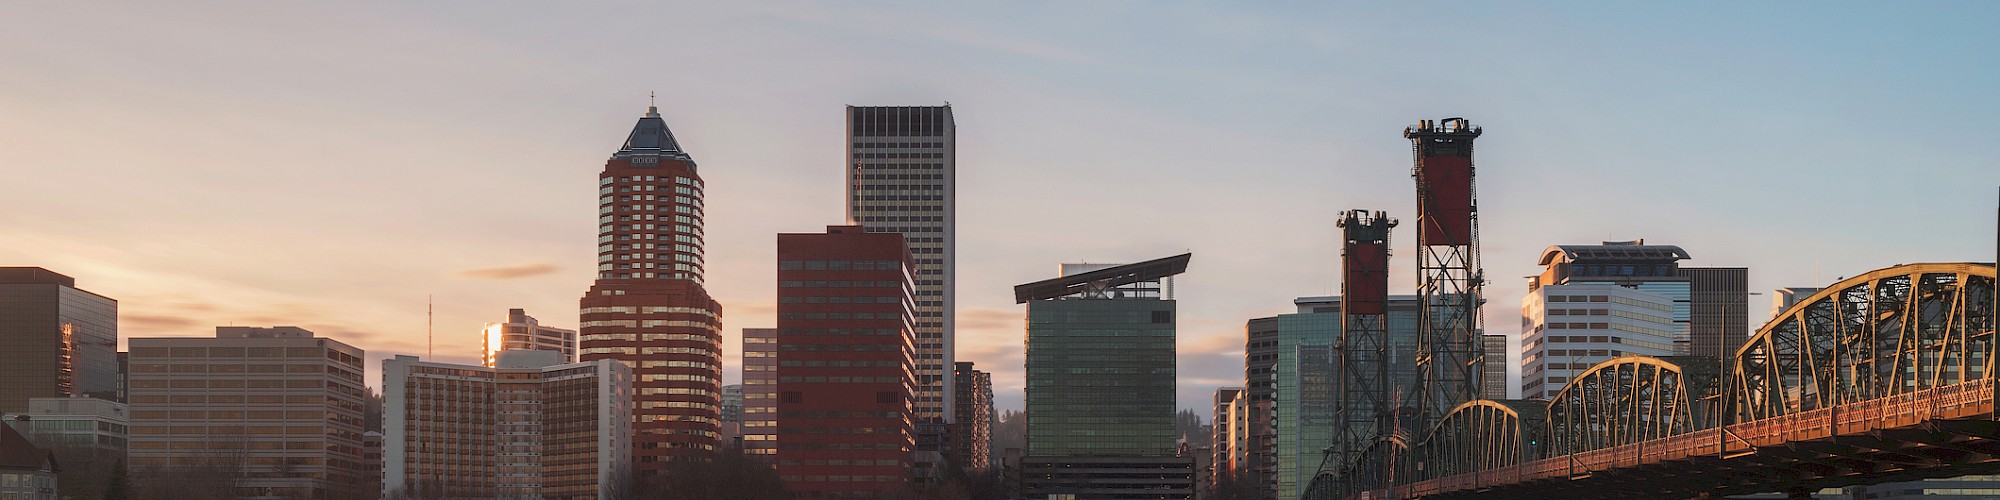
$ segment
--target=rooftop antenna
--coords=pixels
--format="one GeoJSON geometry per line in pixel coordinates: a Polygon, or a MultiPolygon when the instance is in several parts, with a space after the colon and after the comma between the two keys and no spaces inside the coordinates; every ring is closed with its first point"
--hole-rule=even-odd
{"type": "Polygon", "coordinates": [[[431,295],[427,294],[427,351],[426,358],[434,359],[434,301],[431,295]]]}

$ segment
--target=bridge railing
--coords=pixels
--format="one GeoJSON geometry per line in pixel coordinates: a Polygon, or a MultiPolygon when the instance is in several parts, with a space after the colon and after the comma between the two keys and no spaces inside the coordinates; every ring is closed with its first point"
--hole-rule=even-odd
{"type": "Polygon", "coordinates": [[[1640,466],[1701,456],[1726,457],[1742,453],[1753,453],[1757,447],[1781,446],[1787,442],[1866,433],[1871,430],[1911,426],[1930,419],[1966,418],[1991,414],[1995,384],[1993,379],[1984,379],[1908,392],[1830,408],[1817,409],[1717,428],[1710,428],[1643,442],[1530,461],[1511,466],[1424,481],[1375,493],[1372,498],[1409,498],[1548,479],[1575,478],[1615,468],[1640,466]]]}

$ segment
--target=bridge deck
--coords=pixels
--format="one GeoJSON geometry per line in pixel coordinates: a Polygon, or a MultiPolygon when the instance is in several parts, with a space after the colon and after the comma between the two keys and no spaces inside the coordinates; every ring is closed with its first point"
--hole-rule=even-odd
{"type": "Polygon", "coordinates": [[[1551,493],[1567,493],[1561,497],[1684,498],[1705,493],[1736,494],[1874,483],[1987,472],[2000,468],[2000,429],[1994,425],[1994,381],[1985,379],[1910,392],[1856,403],[1698,431],[1655,440],[1528,462],[1513,466],[1441,478],[1363,494],[1359,498],[1551,497],[1551,493]]]}

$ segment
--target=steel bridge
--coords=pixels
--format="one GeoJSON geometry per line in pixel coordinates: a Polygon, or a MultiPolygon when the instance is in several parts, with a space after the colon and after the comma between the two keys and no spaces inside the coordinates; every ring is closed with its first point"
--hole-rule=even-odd
{"type": "Polygon", "coordinates": [[[1994,267],[1988,263],[1902,264],[1843,280],[1797,303],[1760,328],[1730,359],[1620,357],[1603,362],[1574,378],[1550,401],[1474,401],[1458,405],[1421,435],[1380,436],[1338,472],[1326,472],[1314,481],[1307,498],[1687,498],[1781,491],[1799,497],[1821,488],[2000,472],[2000,424],[1995,411],[1994,267]]]}

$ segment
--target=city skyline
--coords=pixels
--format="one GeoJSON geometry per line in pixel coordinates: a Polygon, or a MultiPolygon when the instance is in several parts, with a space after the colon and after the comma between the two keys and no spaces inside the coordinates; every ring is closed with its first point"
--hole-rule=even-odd
{"type": "MultiPolygon", "coordinates": [[[[1694,14],[1604,7],[1438,6],[1299,15],[1181,6],[1150,11],[1098,5],[1059,15],[908,8],[855,12],[807,7],[688,6],[719,22],[651,33],[666,10],[617,20],[579,40],[555,40],[592,10],[544,20],[522,12],[447,19],[434,7],[271,5],[231,16],[284,15],[300,25],[245,25],[240,18],[165,7],[27,7],[52,22],[20,28],[21,40],[62,40],[61,52],[0,44],[0,58],[22,76],[0,85],[0,129],[21,142],[0,152],[0,169],[20,192],[0,200],[0,264],[47,267],[120,302],[120,337],[203,336],[224,325],[297,325],[367,350],[371,386],[384,356],[425,353],[424,295],[437,295],[438,362],[477,363],[481,327],[498,309],[526,308],[554,327],[577,327],[567,310],[591,275],[592,168],[658,89],[661,111],[685,147],[708,167],[709,290],[724,304],[725,383],[738,383],[740,329],[776,324],[772,233],[842,223],[842,105],[954,105],[963,140],[959,264],[959,357],[994,373],[996,404],[1020,408],[1022,314],[1006,300],[1007,286],[1046,275],[1060,261],[1130,262],[1165,250],[1202,252],[1205,262],[1181,277],[1180,408],[1206,408],[1214,387],[1240,385],[1243,320],[1290,311],[1292,297],[1338,294],[1338,212],[1361,207],[1415,220],[1406,141],[1396,135],[1414,120],[1464,116],[1487,128],[1479,156],[1488,331],[1518,337],[1514,308],[1539,250],[1549,245],[1646,238],[1685,246],[1702,266],[1749,266],[1751,292],[1816,285],[1901,262],[1991,260],[1992,235],[1908,223],[1906,213],[1850,199],[1913,199],[1987,223],[2000,168],[1976,154],[1997,141],[1974,125],[2000,107],[1983,92],[2000,78],[1979,64],[1979,15],[1952,10],[1798,11],[1777,6],[1732,6],[1702,30],[1674,31],[1694,14]],[[1469,61],[1461,74],[1440,73],[1425,60],[1453,53],[1449,42],[1410,35],[1425,15],[1424,33],[1457,33],[1513,60],[1469,61]],[[1540,15],[1557,20],[1535,34],[1515,33],[1488,17],[1506,11],[1504,20],[1540,15]],[[105,31],[86,40],[60,36],[62,26],[87,22],[105,31]],[[1808,18],[1764,31],[1760,20],[1781,14],[1808,18]],[[1171,22],[1190,31],[1179,41],[1149,31],[1171,22]],[[911,20],[935,22],[902,33],[869,32],[911,20]],[[1106,37],[1066,32],[1107,21],[1106,37]],[[665,37],[658,49],[631,49],[641,37],[665,37]],[[369,78],[407,69],[410,81],[369,78]],[[628,58],[661,61],[630,72],[628,58]]],[[[1391,293],[1412,290],[1413,235],[1403,231],[1392,241],[1391,293]]]]}

